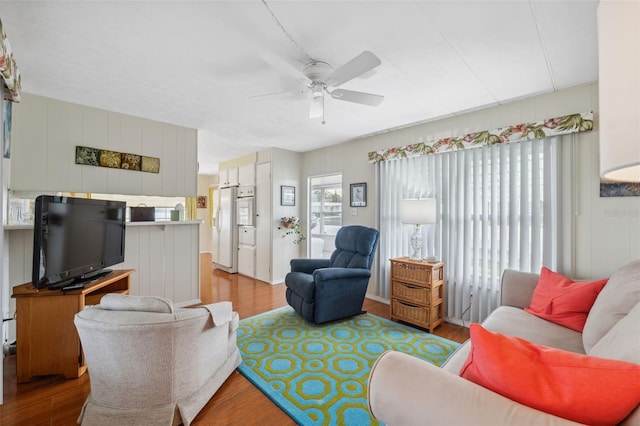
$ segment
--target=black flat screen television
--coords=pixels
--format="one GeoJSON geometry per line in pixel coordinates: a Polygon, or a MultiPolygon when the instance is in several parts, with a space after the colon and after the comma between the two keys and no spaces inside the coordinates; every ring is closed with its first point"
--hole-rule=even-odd
{"type": "Polygon", "coordinates": [[[91,280],[110,272],[106,268],[124,261],[125,243],[125,219],[126,203],[121,201],[99,200],[57,196],[42,195],[37,197],[35,203],[32,282],[35,288],[60,288],[70,284],[91,280]]]}

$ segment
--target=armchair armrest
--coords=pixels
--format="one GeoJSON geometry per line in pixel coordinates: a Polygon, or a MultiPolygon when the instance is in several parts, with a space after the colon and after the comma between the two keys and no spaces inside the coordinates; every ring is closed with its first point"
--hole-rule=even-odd
{"type": "Polygon", "coordinates": [[[209,311],[211,315],[213,320],[214,326],[220,326],[227,323],[231,321],[233,316],[233,312],[232,303],[227,301],[223,301],[205,305],[202,307],[209,311]]]}
{"type": "Polygon", "coordinates": [[[312,274],[316,269],[329,267],[330,263],[330,259],[317,259],[299,258],[291,259],[290,264],[291,268],[291,272],[300,272],[310,274],[312,274]]]}
{"type": "Polygon", "coordinates": [[[577,423],[548,414],[520,404],[422,360],[400,352],[388,351],[380,356],[370,371],[368,386],[368,404],[372,415],[386,424],[407,426],[416,425],[541,425],[577,425],[577,423]]]}
{"type": "Polygon", "coordinates": [[[500,306],[510,306],[518,308],[524,308],[530,305],[533,293],[538,281],[539,275],[520,271],[505,269],[502,275],[501,280],[500,306]]]}
{"type": "Polygon", "coordinates": [[[317,269],[313,272],[314,280],[317,284],[320,281],[325,281],[342,279],[365,278],[370,278],[371,274],[370,270],[362,268],[321,268],[317,269]]]}

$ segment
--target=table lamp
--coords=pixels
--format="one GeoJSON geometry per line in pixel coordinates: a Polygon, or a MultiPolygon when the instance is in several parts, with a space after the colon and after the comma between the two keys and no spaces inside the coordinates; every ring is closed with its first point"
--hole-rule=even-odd
{"type": "MultiPolygon", "coordinates": [[[[410,260],[421,260],[421,251],[423,243],[422,233],[420,228],[421,224],[432,224],[436,223],[436,198],[428,198],[426,199],[403,199],[401,203],[401,215],[402,223],[416,225],[413,234],[412,232],[410,243],[412,252],[410,256],[410,260]]],[[[431,255],[427,257],[427,262],[436,262],[437,258],[431,255]]]]}
{"type": "Polygon", "coordinates": [[[600,175],[603,179],[619,182],[640,182],[640,143],[637,132],[637,124],[640,113],[639,97],[640,93],[640,32],[637,23],[640,18],[640,3],[621,1],[600,1],[598,6],[599,82],[599,116],[600,175]]]}

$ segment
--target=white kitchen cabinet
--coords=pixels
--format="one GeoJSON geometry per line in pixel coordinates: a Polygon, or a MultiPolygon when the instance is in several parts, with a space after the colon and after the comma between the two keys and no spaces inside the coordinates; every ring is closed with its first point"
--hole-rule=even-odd
{"type": "Polygon", "coordinates": [[[255,256],[256,250],[255,246],[239,245],[238,250],[238,273],[255,279],[255,256]]]}
{"type": "Polygon", "coordinates": [[[256,230],[255,227],[249,226],[240,226],[238,229],[238,273],[254,278],[255,278],[255,255],[256,251],[255,242],[255,234],[256,230]]]}
{"type": "Polygon", "coordinates": [[[238,184],[242,186],[245,185],[255,185],[256,179],[256,164],[248,164],[238,168],[238,184]]]}
{"type": "Polygon", "coordinates": [[[240,226],[239,229],[238,241],[239,245],[243,245],[254,246],[255,244],[255,231],[256,233],[255,227],[249,226],[240,226]]]}
{"type": "Polygon", "coordinates": [[[219,171],[219,177],[220,187],[223,188],[227,187],[238,186],[239,182],[239,169],[236,167],[230,169],[219,171]]]}

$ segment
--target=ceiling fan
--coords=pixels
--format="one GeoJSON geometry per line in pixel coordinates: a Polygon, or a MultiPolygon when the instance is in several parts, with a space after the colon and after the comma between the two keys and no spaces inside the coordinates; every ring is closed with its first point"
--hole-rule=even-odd
{"type": "Polygon", "coordinates": [[[305,85],[304,93],[310,92],[312,96],[309,112],[309,118],[318,118],[324,116],[324,97],[326,92],[332,99],[373,106],[377,106],[384,100],[385,96],[337,88],[345,83],[368,72],[381,64],[380,59],[370,51],[365,51],[335,70],[329,63],[312,59],[300,70],[280,58],[263,55],[263,59],[271,65],[298,80],[302,79],[305,85]]]}

